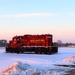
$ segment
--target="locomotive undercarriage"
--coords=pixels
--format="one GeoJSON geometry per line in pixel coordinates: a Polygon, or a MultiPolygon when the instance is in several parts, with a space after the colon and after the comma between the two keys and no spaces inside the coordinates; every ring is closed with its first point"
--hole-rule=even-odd
{"type": "Polygon", "coordinates": [[[13,53],[21,53],[30,52],[34,52],[36,54],[51,54],[59,52],[58,51],[58,47],[47,47],[49,48],[41,47],[27,47],[15,48],[9,48],[11,47],[8,48],[7,46],[6,51],[6,52],[13,53]]]}

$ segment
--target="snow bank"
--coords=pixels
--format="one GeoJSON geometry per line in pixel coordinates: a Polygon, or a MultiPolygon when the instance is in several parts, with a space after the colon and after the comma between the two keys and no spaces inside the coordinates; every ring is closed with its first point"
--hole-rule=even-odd
{"type": "Polygon", "coordinates": [[[70,63],[68,62],[75,63],[75,56],[70,56],[62,61],[66,62],[70,63]]]}
{"type": "MultiPolygon", "coordinates": [[[[44,69],[40,70],[40,69],[29,67],[31,66],[25,63],[20,62],[16,62],[16,63],[9,67],[3,70],[0,74],[1,75],[62,75],[62,72],[59,70],[44,69]]],[[[64,73],[64,72],[63,71],[63,73],[64,73]]]]}
{"type": "Polygon", "coordinates": [[[9,67],[3,70],[0,74],[1,75],[38,75],[39,73],[40,72],[36,69],[33,69],[30,67],[31,66],[25,63],[20,62],[16,62],[16,63],[9,67]]]}

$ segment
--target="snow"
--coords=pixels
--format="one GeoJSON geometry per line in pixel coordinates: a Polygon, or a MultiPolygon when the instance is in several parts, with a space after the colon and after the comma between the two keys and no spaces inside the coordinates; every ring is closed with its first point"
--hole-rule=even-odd
{"type": "Polygon", "coordinates": [[[71,62],[75,63],[75,56],[70,56],[62,61],[66,62],[71,62]]]}
{"type": "Polygon", "coordinates": [[[75,64],[75,48],[70,48],[62,47],[64,48],[59,48],[58,51],[58,53],[50,55],[42,54],[32,54],[34,53],[30,54],[21,54],[11,53],[7,53],[5,52],[5,48],[0,48],[0,75],[63,75],[65,70],[67,70],[72,69],[68,67],[56,66],[54,65],[64,64],[68,65],[68,64],[72,65],[75,64]]]}

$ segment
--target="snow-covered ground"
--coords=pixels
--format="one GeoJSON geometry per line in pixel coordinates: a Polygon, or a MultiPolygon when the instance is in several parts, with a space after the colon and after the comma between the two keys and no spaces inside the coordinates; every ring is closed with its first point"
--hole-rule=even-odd
{"type": "Polygon", "coordinates": [[[21,54],[11,53],[7,53],[5,52],[5,48],[0,48],[0,75],[63,75],[63,71],[65,70],[72,69],[68,67],[55,66],[53,65],[57,65],[61,64],[60,65],[64,64],[68,65],[68,64],[72,65],[75,64],[75,48],[60,48],[58,49],[58,53],[56,54],[51,55],[41,54],[21,54]]]}

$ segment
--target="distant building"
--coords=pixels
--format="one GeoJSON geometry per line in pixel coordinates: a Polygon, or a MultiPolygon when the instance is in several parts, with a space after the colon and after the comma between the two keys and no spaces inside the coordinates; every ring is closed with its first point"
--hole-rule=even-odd
{"type": "Polygon", "coordinates": [[[7,40],[0,40],[0,47],[6,47],[7,45],[7,40]]]}

